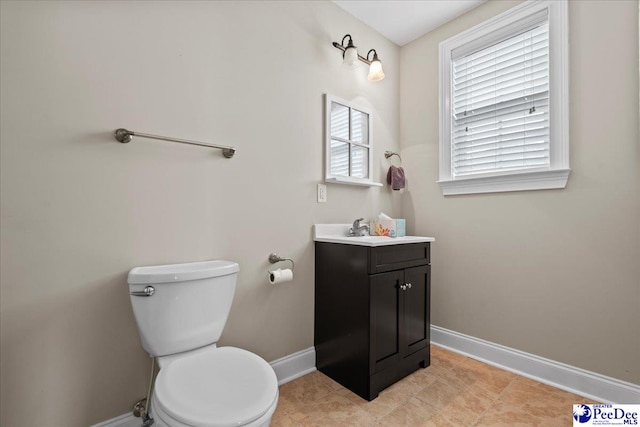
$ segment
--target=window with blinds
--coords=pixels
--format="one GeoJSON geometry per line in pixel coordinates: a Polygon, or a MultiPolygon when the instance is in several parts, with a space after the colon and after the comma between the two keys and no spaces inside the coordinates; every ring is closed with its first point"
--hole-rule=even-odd
{"type": "Polygon", "coordinates": [[[451,169],[454,177],[512,170],[546,167],[550,166],[549,97],[549,22],[543,22],[533,28],[495,44],[459,58],[454,58],[451,63],[451,169]]]}
{"type": "Polygon", "coordinates": [[[537,0],[524,2],[441,42],[439,48],[439,184],[445,196],[452,195],[554,189],[565,188],[570,173],[569,160],[569,73],[568,4],[566,0],[537,0]]]}

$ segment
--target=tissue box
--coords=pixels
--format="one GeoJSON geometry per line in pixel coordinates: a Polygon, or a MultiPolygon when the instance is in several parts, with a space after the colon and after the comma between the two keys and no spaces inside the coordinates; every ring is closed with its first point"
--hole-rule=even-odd
{"type": "Polygon", "coordinates": [[[371,233],[369,234],[376,236],[384,236],[395,237],[397,236],[396,229],[396,220],[391,219],[389,220],[376,220],[372,221],[371,233]]]}

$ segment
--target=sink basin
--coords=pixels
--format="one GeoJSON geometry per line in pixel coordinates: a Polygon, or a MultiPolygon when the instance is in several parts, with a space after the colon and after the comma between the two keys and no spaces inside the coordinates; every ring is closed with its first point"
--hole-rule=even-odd
{"type": "Polygon", "coordinates": [[[351,227],[351,224],[314,224],[314,241],[332,243],[336,243],[356,245],[367,246],[383,246],[399,244],[429,242],[433,242],[436,240],[432,237],[410,236],[397,237],[377,236],[366,236],[352,237],[348,236],[348,232],[351,227]]]}

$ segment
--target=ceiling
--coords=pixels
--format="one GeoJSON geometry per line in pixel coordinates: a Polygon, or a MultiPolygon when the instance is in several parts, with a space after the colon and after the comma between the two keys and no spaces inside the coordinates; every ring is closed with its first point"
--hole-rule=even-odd
{"type": "Polygon", "coordinates": [[[339,6],[386,37],[400,46],[404,45],[462,14],[480,5],[484,0],[399,0],[395,1],[385,0],[332,0],[339,6]]]}

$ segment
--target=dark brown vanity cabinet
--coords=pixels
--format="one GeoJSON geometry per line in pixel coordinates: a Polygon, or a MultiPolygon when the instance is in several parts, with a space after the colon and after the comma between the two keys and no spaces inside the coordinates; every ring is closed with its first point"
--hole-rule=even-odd
{"type": "Polygon", "coordinates": [[[367,400],[375,399],[380,391],[412,372],[430,364],[430,246],[428,242],[373,247],[344,244],[315,242],[315,344],[317,369],[367,400]]]}

